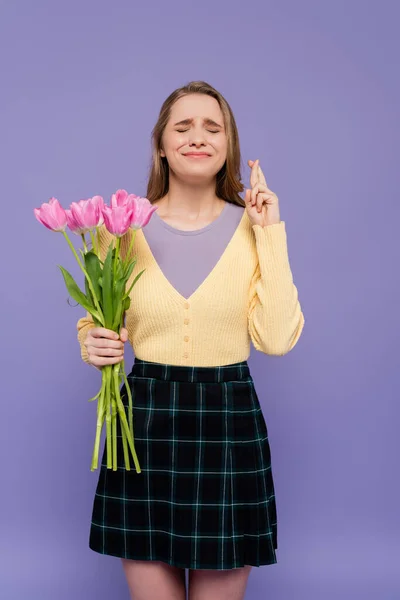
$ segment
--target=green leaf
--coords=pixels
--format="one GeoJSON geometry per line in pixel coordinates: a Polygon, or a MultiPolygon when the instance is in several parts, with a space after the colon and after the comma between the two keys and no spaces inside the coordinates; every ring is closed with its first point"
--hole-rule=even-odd
{"type": "Polygon", "coordinates": [[[88,274],[90,278],[98,301],[102,300],[101,299],[101,289],[99,284],[99,280],[101,277],[101,266],[99,260],[97,256],[93,251],[90,251],[85,254],[85,267],[88,274]]]}
{"type": "Polygon", "coordinates": [[[84,279],[86,296],[88,301],[92,305],[93,309],[95,306],[92,293],[90,289],[89,283],[87,278],[85,277],[84,279]]]}
{"type": "Polygon", "coordinates": [[[118,260],[117,264],[116,273],[116,279],[118,280],[123,278],[124,276],[123,268],[121,262],[121,260],[118,260]]]}
{"type": "Polygon", "coordinates": [[[94,316],[93,315],[93,311],[92,313],[94,324],[96,327],[100,327],[103,326],[103,323],[97,320],[98,319],[94,316]]]}
{"type": "Polygon", "coordinates": [[[129,279],[133,269],[135,266],[137,262],[137,257],[135,256],[134,258],[126,259],[123,262],[124,276],[128,278],[129,279]]]}
{"type": "MultiPolygon", "coordinates": [[[[85,268],[90,278],[91,282],[96,294],[96,298],[98,303],[101,307],[102,299],[102,295],[101,288],[99,284],[99,280],[101,277],[101,268],[99,260],[96,254],[92,251],[88,251],[84,256],[85,268]]],[[[91,289],[87,277],[85,277],[85,290],[87,299],[91,304],[94,310],[97,310],[95,300],[91,289]]]]}
{"type": "Polygon", "coordinates": [[[80,289],[69,272],[60,265],[58,265],[63,275],[64,279],[69,295],[74,299],[94,317],[99,322],[103,324],[100,316],[98,312],[93,307],[91,303],[86,296],[80,289]]]}
{"type": "Polygon", "coordinates": [[[105,320],[105,327],[111,329],[113,320],[113,276],[112,269],[113,263],[112,259],[113,255],[113,251],[112,244],[110,244],[104,264],[102,275],[102,304],[105,320]]]}
{"type": "Polygon", "coordinates": [[[115,313],[113,322],[112,329],[116,330],[117,329],[119,330],[120,323],[122,315],[123,303],[123,295],[126,287],[126,283],[124,279],[119,279],[116,283],[114,291],[114,299],[115,313]]]}
{"type": "Polygon", "coordinates": [[[128,297],[133,287],[139,278],[146,269],[143,269],[135,278],[132,283],[132,284],[129,289],[125,294],[123,298],[124,299],[128,297]]]}
{"type": "Polygon", "coordinates": [[[131,304],[131,300],[130,296],[129,296],[125,298],[123,302],[124,302],[124,312],[126,312],[129,308],[131,304]]]}
{"type": "Polygon", "coordinates": [[[97,399],[100,395],[102,390],[100,389],[98,393],[93,397],[88,400],[90,402],[91,402],[97,399]]]}
{"type": "Polygon", "coordinates": [[[136,264],[136,259],[133,261],[125,267],[124,272],[124,278],[128,281],[136,264]]]}

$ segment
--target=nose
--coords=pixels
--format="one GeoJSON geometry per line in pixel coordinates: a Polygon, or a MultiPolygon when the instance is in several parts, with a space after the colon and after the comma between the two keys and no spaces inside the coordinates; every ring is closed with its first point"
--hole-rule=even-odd
{"type": "Polygon", "coordinates": [[[202,128],[200,127],[196,127],[191,130],[190,134],[189,145],[192,146],[199,147],[206,144],[204,137],[204,133],[202,128]]]}

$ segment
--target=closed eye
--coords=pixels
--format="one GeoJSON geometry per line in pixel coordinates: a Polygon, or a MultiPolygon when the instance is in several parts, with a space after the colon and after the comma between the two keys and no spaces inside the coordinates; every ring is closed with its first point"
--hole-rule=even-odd
{"type": "MultiPolygon", "coordinates": [[[[213,133],[217,133],[220,131],[218,130],[207,130],[208,132],[213,133]]],[[[180,132],[184,132],[188,131],[188,129],[180,130],[182,129],[178,129],[175,131],[180,132]]]]}

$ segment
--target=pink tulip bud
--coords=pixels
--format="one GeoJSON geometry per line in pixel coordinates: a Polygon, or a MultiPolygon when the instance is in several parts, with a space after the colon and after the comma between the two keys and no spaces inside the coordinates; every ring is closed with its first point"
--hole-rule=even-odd
{"type": "Polygon", "coordinates": [[[132,211],[132,215],[130,227],[133,229],[139,229],[145,227],[149,221],[152,215],[158,208],[158,206],[153,206],[147,198],[137,196],[131,200],[132,211]]]}
{"type": "Polygon", "coordinates": [[[128,192],[127,191],[123,189],[118,189],[111,197],[110,206],[113,208],[118,206],[122,206],[126,205],[126,200],[128,196],[128,192]]]}
{"type": "Polygon", "coordinates": [[[114,192],[116,193],[112,195],[110,203],[112,207],[117,206],[124,206],[130,203],[133,199],[138,198],[140,197],[134,194],[128,194],[127,190],[121,189],[114,192]]]}
{"type": "Polygon", "coordinates": [[[78,222],[76,220],[71,210],[67,209],[66,208],[67,223],[68,227],[74,234],[79,235],[84,234],[87,232],[87,228],[82,228],[78,222]]]}
{"type": "Polygon", "coordinates": [[[74,222],[71,220],[72,227],[75,223],[74,229],[71,228],[72,231],[77,232],[84,233],[97,227],[103,223],[102,209],[104,205],[103,197],[99,196],[93,196],[95,197],[85,200],[81,200],[78,202],[72,202],[70,206],[70,210],[74,220],[74,222]]]}
{"type": "Polygon", "coordinates": [[[65,211],[56,198],[51,198],[48,203],[43,203],[40,208],[34,208],[34,215],[39,222],[49,229],[56,232],[61,232],[65,230],[67,226],[67,216],[65,211]]]}
{"type": "Polygon", "coordinates": [[[98,227],[104,223],[104,219],[103,215],[102,210],[105,204],[103,199],[102,197],[97,195],[92,197],[91,202],[98,207],[98,219],[96,227],[98,227]]]}
{"type": "Polygon", "coordinates": [[[123,236],[128,230],[130,226],[132,215],[132,208],[128,205],[124,205],[120,206],[116,205],[109,206],[105,205],[102,210],[104,221],[106,228],[109,232],[117,237],[123,236]]]}

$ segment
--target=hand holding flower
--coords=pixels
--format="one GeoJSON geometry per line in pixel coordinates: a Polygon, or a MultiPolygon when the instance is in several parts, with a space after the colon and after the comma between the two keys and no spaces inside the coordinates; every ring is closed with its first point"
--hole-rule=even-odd
{"type": "Polygon", "coordinates": [[[102,366],[115,364],[124,360],[124,344],[128,338],[128,332],[126,328],[122,327],[119,334],[106,328],[98,327],[92,327],[87,334],[84,343],[88,353],[89,363],[97,369],[101,371],[102,366]]]}

